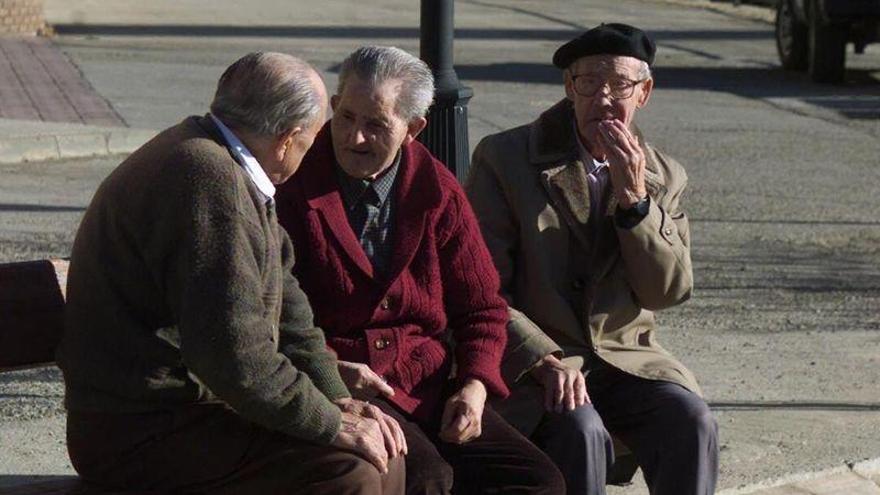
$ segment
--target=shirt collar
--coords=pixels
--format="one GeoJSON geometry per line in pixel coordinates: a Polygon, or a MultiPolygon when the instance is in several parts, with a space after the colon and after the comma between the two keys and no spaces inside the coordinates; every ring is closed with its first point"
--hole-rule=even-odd
{"type": "Polygon", "coordinates": [[[605,161],[598,161],[592,156],[583,143],[577,128],[577,122],[573,118],[572,123],[575,135],[580,159],[584,163],[588,174],[594,174],[604,167],[608,166],[607,160],[605,161]]]}
{"type": "Polygon", "coordinates": [[[219,129],[235,157],[237,161],[244,169],[264,198],[266,203],[272,203],[276,189],[258,161],[248,149],[233,132],[219,119],[213,115],[209,114],[212,119],[219,129]]]}
{"type": "Polygon", "coordinates": [[[343,198],[348,208],[352,207],[361,201],[366,190],[371,184],[379,199],[379,207],[385,202],[389,195],[395,181],[401,159],[401,153],[398,151],[393,163],[389,168],[373,180],[355,178],[348,175],[337,162],[336,165],[336,174],[343,198]]]}

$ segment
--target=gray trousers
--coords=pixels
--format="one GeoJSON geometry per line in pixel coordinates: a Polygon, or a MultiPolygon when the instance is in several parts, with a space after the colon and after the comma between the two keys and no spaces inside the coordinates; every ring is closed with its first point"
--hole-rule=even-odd
{"type": "Polygon", "coordinates": [[[642,470],[651,495],[710,495],[714,493],[718,472],[717,424],[707,405],[699,396],[676,384],[639,378],[600,363],[587,376],[587,389],[592,403],[564,413],[547,413],[531,439],[556,463],[565,478],[569,495],[605,495],[606,471],[611,467],[614,457],[610,432],[620,439],[634,454],[642,470]]]}

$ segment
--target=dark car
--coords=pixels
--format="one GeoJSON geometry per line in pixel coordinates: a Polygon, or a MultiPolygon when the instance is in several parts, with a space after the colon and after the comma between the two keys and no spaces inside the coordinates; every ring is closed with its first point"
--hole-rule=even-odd
{"type": "Polygon", "coordinates": [[[854,43],[856,53],[861,55],[868,44],[880,40],[880,0],[777,0],[776,38],[779,55],[784,68],[790,70],[807,70],[815,82],[838,82],[843,81],[847,43],[854,43]]]}

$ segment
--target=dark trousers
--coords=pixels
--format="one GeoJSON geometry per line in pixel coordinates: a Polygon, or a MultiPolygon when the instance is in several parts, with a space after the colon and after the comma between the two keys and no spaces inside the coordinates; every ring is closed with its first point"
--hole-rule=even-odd
{"type": "Polygon", "coordinates": [[[172,411],[143,414],[105,414],[69,412],[67,428],[68,448],[72,463],[85,481],[106,489],[135,491],[146,494],[290,495],[301,494],[400,495],[404,490],[404,464],[400,457],[391,461],[388,475],[382,475],[372,464],[352,453],[295,439],[248,422],[224,405],[202,405],[185,406],[172,411]]]}
{"type": "Polygon", "coordinates": [[[555,462],[565,477],[569,495],[605,495],[605,476],[614,458],[609,430],[633,452],[642,470],[651,495],[710,495],[714,493],[718,472],[717,424],[703,399],[677,384],[638,378],[601,363],[587,375],[587,388],[592,402],[570,412],[546,414],[532,438],[555,462]]]}
{"type": "Polygon", "coordinates": [[[438,438],[439,419],[420,423],[382,399],[376,399],[371,401],[398,421],[407,440],[408,454],[405,459],[406,465],[406,495],[449,494],[533,494],[560,495],[565,493],[565,485],[561,474],[550,459],[487,405],[482,420],[482,433],[479,437],[464,444],[453,444],[444,442],[438,438]]]}

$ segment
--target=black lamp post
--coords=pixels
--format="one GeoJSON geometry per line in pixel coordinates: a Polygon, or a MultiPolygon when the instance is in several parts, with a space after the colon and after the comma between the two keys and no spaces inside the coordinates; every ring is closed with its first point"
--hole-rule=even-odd
{"type": "Polygon", "coordinates": [[[434,103],[429,111],[427,128],[420,135],[421,142],[454,173],[461,183],[466,179],[469,165],[467,102],[473,95],[471,88],[462,86],[453,66],[454,10],[453,0],[421,0],[421,20],[420,55],[433,71],[436,89],[434,103]]]}

